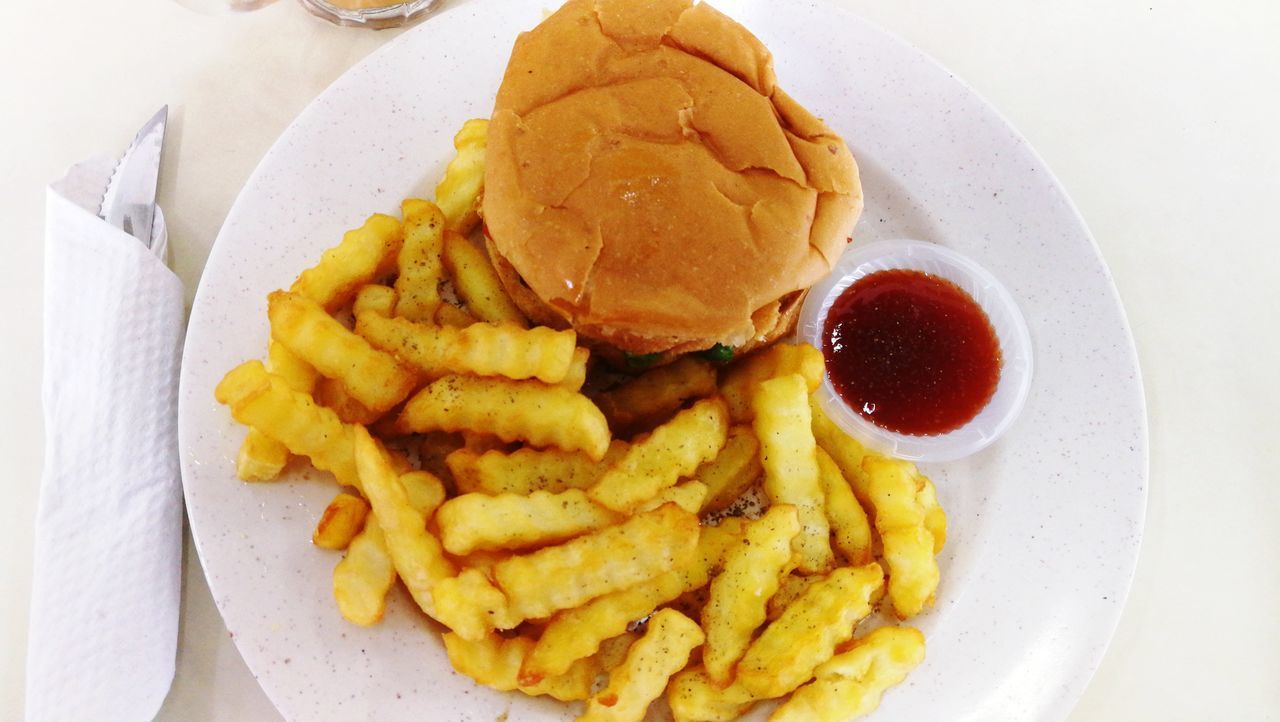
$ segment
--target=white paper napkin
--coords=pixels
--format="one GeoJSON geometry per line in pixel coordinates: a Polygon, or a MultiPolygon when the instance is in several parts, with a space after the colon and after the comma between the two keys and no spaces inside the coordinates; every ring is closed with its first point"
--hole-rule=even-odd
{"type": "Polygon", "coordinates": [[[114,162],[102,157],[75,166],[47,192],[43,394],[46,428],[45,466],[36,523],[34,571],[27,671],[27,721],[144,720],[154,718],[166,695],[174,673],[180,595],[182,504],[176,428],[176,398],[184,320],[183,285],[164,263],[167,235],[161,213],[156,214],[153,249],[97,217],[98,205],[114,162]]]}

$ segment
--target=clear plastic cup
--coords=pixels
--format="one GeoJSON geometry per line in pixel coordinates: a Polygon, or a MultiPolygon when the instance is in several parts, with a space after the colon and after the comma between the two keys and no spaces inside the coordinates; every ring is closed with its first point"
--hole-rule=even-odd
{"type": "Polygon", "coordinates": [[[400,2],[383,2],[379,0],[298,0],[312,14],[339,25],[362,27],[377,29],[404,26],[421,19],[433,12],[441,4],[441,0],[411,0],[400,2]]]}
{"type": "Polygon", "coordinates": [[[861,416],[839,396],[827,375],[816,393],[822,408],[838,426],[870,447],[899,458],[924,462],[948,461],[968,456],[989,446],[1012,425],[1029,395],[1033,369],[1033,353],[1029,329],[1011,294],[991,273],[966,256],[932,243],[915,240],[892,240],[848,247],[828,276],[811,289],[801,312],[796,334],[803,340],[822,350],[827,313],[841,293],[860,279],[878,271],[900,269],[920,271],[948,280],[969,294],[985,312],[997,336],[1002,356],[1002,366],[994,395],[972,421],[950,432],[936,435],[909,435],[890,431],[861,416]]]}

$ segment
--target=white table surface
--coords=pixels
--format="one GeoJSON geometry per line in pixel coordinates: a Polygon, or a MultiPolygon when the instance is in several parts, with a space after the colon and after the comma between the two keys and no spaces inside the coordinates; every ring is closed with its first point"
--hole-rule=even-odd
{"type": "MultiPolygon", "coordinates": [[[[1047,159],[1091,226],[1124,299],[1140,353],[1151,423],[1151,488],[1145,541],[1133,590],[1113,644],[1070,722],[1125,720],[1280,720],[1280,494],[1273,452],[1280,413],[1280,242],[1273,225],[1280,194],[1280,6],[1273,0],[1076,0],[1052,3],[999,0],[961,2],[838,0],[934,55],[996,105],[1047,159]]],[[[43,189],[72,163],[98,152],[118,153],[159,105],[171,104],[171,130],[160,190],[178,271],[191,298],[221,221],[248,174],[284,127],[328,82],[395,34],[333,28],[314,20],[288,0],[258,13],[216,17],[197,15],[168,0],[65,0],[7,16],[0,29],[4,193],[0,195],[7,261],[1,264],[0,458],[5,474],[0,521],[0,719],[17,718],[22,708],[34,512],[42,460],[40,381],[43,189]]],[[[188,539],[177,677],[161,720],[270,720],[279,718],[239,657],[218,615],[188,539]]]]}

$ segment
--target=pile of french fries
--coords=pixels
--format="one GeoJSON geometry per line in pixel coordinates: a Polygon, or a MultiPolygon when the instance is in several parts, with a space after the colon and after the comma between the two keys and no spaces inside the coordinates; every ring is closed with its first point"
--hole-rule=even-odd
{"type": "Polygon", "coordinates": [[[586,702],[581,720],[643,720],[652,702],[664,696],[678,722],[733,720],[762,700],[781,700],[770,720],[845,720],[874,710],[885,689],[900,682],[924,658],[924,637],[914,628],[892,625],[855,638],[855,629],[885,598],[898,621],[918,615],[934,601],[947,522],[931,482],[910,464],[870,453],[835,427],[810,397],[824,373],[822,354],[810,346],[779,344],[722,368],[688,357],[585,396],[589,356],[572,331],[530,326],[506,295],[483,250],[470,239],[482,190],[485,121],[469,121],[454,141],[458,150],[431,202],[407,199],[401,219],[375,214],[267,303],[271,332],[266,363],[251,360],[226,374],[215,395],[248,430],[237,459],[237,474],[246,481],[276,480],[292,457],[304,457],[343,486],[318,520],[312,543],[344,553],[332,576],[338,612],[358,626],[379,623],[397,578],[424,613],[445,627],[442,643],[455,669],[487,687],[586,702]],[[741,498],[760,500],[750,514],[741,498]]]}

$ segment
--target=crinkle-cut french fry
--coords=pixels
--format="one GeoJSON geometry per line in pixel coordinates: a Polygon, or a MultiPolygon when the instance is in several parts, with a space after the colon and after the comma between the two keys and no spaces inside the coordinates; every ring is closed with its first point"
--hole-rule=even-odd
{"type": "Polygon", "coordinates": [[[626,632],[602,641],[594,657],[599,665],[601,672],[607,674],[623,663],[630,648],[641,636],[638,632],[626,632]]]}
{"type": "Polygon", "coordinates": [[[505,493],[530,494],[536,491],[560,492],[569,489],[587,489],[596,483],[606,470],[624,455],[630,446],[626,441],[614,439],[601,462],[593,461],[583,453],[548,449],[521,448],[511,452],[494,450],[481,453],[470,449],[455,450],[445,458],[460,493],[476,492],[493,495],[505,493]]]}
{"type": "Polygon", "coordinates": [[[341,381],[351,396],[373,411],[383,412],[402,401],[413,389],[417,382],[416,374],[403,366],[391,355],[373,348],[366,340],[353,333],[332,317],[319,305],[299,294],[274,292],[268,296],[268,314],[271,324],[272,338],[313,366],[324,376],[341,381]]]}
{"type": "Polygon", "coordinates": [[[313,533],[312,541],[314,545],[325,549],[338,550],[345,549],[362,529],[369,511],[369,505],[363,498],[340,491],[324,510],[313,533]]]}
{"type": "Polygon", "coordinates": [[[383,416],[381,412],[371,410],[351,395],[344,385],[338,380],[322,377],[317,383],[313,393],[313,397],[317,403],[333,410],[344,423],[350,424],[371,425],[383,416]]]}
{"type": "Polygon", "coordinates": [[[275,480],[287,464],[290,457],[288,448],[255,428],[249,428],[237,455],[236,472],[239,479],[250,482],[262,482],[275,480]]]}
{"type": "Polygon", "coordinates": [[[492,578],[492,567],[513,555],[509,552],[501,551],[478,551],[463,557],[458,560],[461,569],[474,569],[484,573],[488,577],[492,578]]]}
{"type": "Polygon", "coordinates": [[[491,634],[478,641],[469,641],[454,633],[444,633],[443,640],[449,659],[455,670],[483,685],[502,691],[518,690],[530,696],[547,695],[562,701],[584,700],[590,696],[591,688],[598,673],[598,668],[592,659],[582,660],[563,675],[545,678],[535,685],[519,685],[518,672],[525,657],[534,645],[534,640],[521,636],[505,639],[497,634],[491,634]]]}
{"type": "Polygon", "coordinates": [[[435,315],[435,321],[436,325],[462,328],[481,321],[475,315],[465,309],[447,302],[442,302],[437,309],[435,315]]]}
{"type": "Polygon", "coordinates": [[[577,335],[571,331],[558,331],[545,327],[527,329],[507,323],[498,324],[478,323],[462,328],[421,324],[402,318],[389,318],[376,315],[358,316],[356,332],[376,347],[394,355],[427,375],[438,376],[450,373],[464,373],[481,376],[499,376],[516,380],[535,379],[551,384],[559,384],[572,369],[577,335]]]}
{"type": "Polygon", "coordinates": [[[815,397],[811,395],[809,401],[811,412],[813,433],[816,441],[833,459],[867,513],[871,514],[865,476],[862,469],[863,459],[870,453],[861,443],[844,433],[825,413],[815,397]]]}
{"type": "Polygon", "coordinates": [[[619,515],[591,501],[581,489],[572,489],[557,493],[536,491],[528,495],[504,494],[493,496],[475,493],[461,495],[447,501],[439,509],[435,518],[444,548],[452,554],[462,556],[478,550],[517,549],[560,543],[576,536],[614,524],[622,520],[619,515]]]}
{"type": "Polygon", "coordinates": [[[827,452],[819,446],[817,453],[820,481],[824,492],[826,514],[831,527],[833,543],[851,566],[862,566],[874,558],[871,526],[866,513],[837,465],[827,452]]]}
{"type": "Polygon", "coordinates": [[[648,623],[644,635],[630,647],[623,663],[609,674],[608,685],[588,701],[586,712],[578,718],[582,722],[642,722],[651,703],[662,695],[671,676],[685,666],[692,651],[703,643],[704,635],[696,622],[672,609],[663,609],[654,614],[648,623]]]}
{"type": "Polygon", "coordinates": [[[268,340],[268,367],[273,375],[280,377],[289,387],[296,391],[311,393],[320,377],[316,369],[291,351],[287,347],[272,340],[268,340]]]}
{"type": "Polygon", "coordinates": [[[365,521],[363,529],[351,541],[344,556],[335,567],[333,575],[333,589],[336,602],[340,612],[345,619],[361,626],[369,626],[381,620],[385,611],[387,594],[396,579],[396,572],[382,531],[375,516],[369,515],[365,521]]]}
{"type": "Polygon", "coordinates": [[[364,491],[382,528],[397,572],[417,604],[424,612],[434,617],[432,589],[442,580],[456,575],[454,566],[444,555],[439,542],[426,530],[426,517],[413,507],[406,492],[389,460],[377,443],[362,426],[353,427],[355,460],[364,491]]]}
{"type": "Polygon", "coordinates": [[[934,553],[935,540],[925,523],[927,512],[919,497],[925,486],[925,479],[911,463],[876,455],[867,455],[862,462],[875,527],[879,535],[889,575],[888,594],[896,616],[902,621],[916,615],[932,602],[941,576],[934,553]]]}
{"type": "Polygon", "coordinates": [[[521,622],[512,616],[507,598],[489,579],[483,571],[474,568],[462,570],[458,576],[440,580],[432,589],[436,618],[465,640],[480,641],[496,629],[511,629],[521,622]]]}
{"type": "Polygon", "coordinates": [[[400,481],[406,492],[407,497],[412,507],[429,520],[446,498],[446,490],[442,481],[428,471],[422,470],[415,470],[401,473],[400,481]]]}
{"type": "Polygon", "coordinates": [[[702,666],[690,666],[673,678],[668,688],[667,697],[675,722],[731,722],[740,718],[754,705],[756,699],[739,684],[735,683],[723,689],[712,680],[702,666]]]}
{"type": "Polygon", "coordinates": [[[393,308],[393,314],[410,320],[430,322],[434,320],[436,310],[442,303],[439,287],[444,278],[442,253],[445,224],[444,216],[434,204],[420,199],[406,199],[401,206],[404,219],[404,242],[397,256],[398,275],[395,282],[396,299],[393,308]]]}
{"type": "Polygon", "coordinates": [[[934,555],[940,554],[945,545],[947,534],[947,517],[938,500],[936,489],[932,481],[922,474],[918,474],[921,487],[917,495],[917,500],[925,511],[924,524],[934,538],[934,555]]]}
{"type": "Polygon", "coordinates": [[[675,503],[688,512],[698,514],[707,493],[706,485],[698,481],[686,481],[686,482],[664,489],[651,499],[644,502],[638,507],[638,511],[647,511],[658,507],[666,503],[675,503]]]}
{"type": "Polygon", "coordinates": [[[722,375],[720,391],[725,400],[734,423],[750,422],[756,412],[751,404],[757,385],[769,379],[798,373],[804,378],[809,392],[814,391],[821,383],[825,370],[825,361],[821,352],[808,344],[791,344],[779,343],[769,348],[750,355],[730,366],[722,375]]]}
{"type": "Polygon", "coordinates": [[[449,230],[444,237],[444,262],[458,294],[466,304],[467,310],[482,320],[492,322],[507,322],[526,327],[529,323],[506,292],[485,251],[466,238],[449,230]]]}
{"type": "Polygon", "coordinates": [[[317,265],[302,272],[290,289],[330,311],[337,309],[351,300],[360,287],[372,282],[393,269],[395,259],[403,241],[403,229],[399,220],[383,214],[374,214],[359,228],[346,232],[341,242],[323,253],[317,265]]]}
{"type": "Polygon", "coordinates": [[[580,391],[585,383],[587,375],[590,356],[589,350],[584,347],[576,347],[573,353],[569,368],[564,377],[558,384],[564,388],[574,391],[580,391]]]}
{"type": "Polygon", "coordinates": [[[883,589],[884,577],[882,568],[876,562],[862,567],[845,567],[837,569],[805,590],[752,644],[737,667],[737,679],[749,692],[759,698],[778,697],[791,691],[812,678],[815,668],[832,657],[837,647],[852,637],[856,624],[868,615],[883,589]]]}
{"type": "Polygon", "coordinates": [[[758,383],[753,401],[755,416],[753,427],[761,448],[760,452],[764,471],[764,490],[772,502],[795,505],[799,514],[801,531],[793,541],[799,569],[805,573],[824,573],[834,567],[835,561],[830,542],[830,527],[823,507],[824,501],[807,397],[808,391],[805,379],[796,373],[758,383]]]}
{"type": "Polygon", "coordinates": [[[750,425],[739,425],[730,427],[725,445],[713,460],[705,462],[692,476],[707,486],[708,491],[703,503],[702,512],[711,513],[723,510],[740,497],[759,479],[763,472],[759,456],[759,444],[750,425]]]}
{"type": "Polygon", "coordinates": [[[472,119],[465,122],[454,138],[454,144],[457,154],[448,164],[444,176],[435,189],[436,202],[443,212],[449,229],[464,235],[470,232],[479,221],[478,208],[484,182],[488,119],[472,119]]]}
{"type": "Polygon", "coordinates": [[[766,620],[766,603],[775,592],[792,559],[792,539],[801,531],[796,507],[777,503],[758,519],[747,524],[742,544],[732,547],[726,554],[723,571],[712,580],[709,599],[702,613],[702,625],[708,637],[703,654],[703,663],[709,676],[721,686],[727,686],[733,679],[733,667],[747,650],[755,632],[766,620]]]}
{"type": "Polygon", "coordinates": [[[365,313],[370,313],[382,316],[389,316],[393,314],[398,301],[396,289],[388,286],[377,284],[367,284],[358,291],[352,304],[352,315],[357,317],[365,313]]]}
{"type": "Polygon", "coordinates": [[[493,574],[500,588],[506,593],[517,616],[523,619],[544,618],[559,610],[579,606],[596,597],[643,582],[686,564],[693,558],[699,535],[697,517],[671,503],[656,510],[636,515],[621,524],[605,528],[559,545],[508,559],[494,566],[493,574]]]}
{"type": "Polygon", "coordinates": [[[559,387],[546,385],[535,381],[517,381],[449,375],[432,382],[408,401],[396,424],[401,432],[450,431],[472,431],[495,435],[507,442],[522,440],[537,446],[553,446],[568,451],[580,450],[594,460],[601,460],[608,449],[610,438],[607,423],[601,413],[586,397],[559,387]]]}
{"type": "MultiPolygon", "coordinates": [[[[277,479],[289,460],[289,451],[283,444],[251,427],[237,455],[237,477],[246,481],[271,481],[277,479]]],[[[280,344],[268,341],[268,367],[295,391],[310,393],[315,385],[318,375],[314,368],[297,357],[280,344]]]]}
{"type": "Polygon", "coordinates": [[[810,722],[814,720],[850,720],[872,712],[879,706],[883,694],[887,689],[904,681],[908,674],[923,661],[925,653],[925,638],[918,630],[907,627],[883,627],[858,640],[852,649],[837,656],[817,668],[815,680],[799,689],[769,716],[769,722],[810,722]]]}
{"type": "Polygon", "coordinates": [[[307,456],[316,468],[333,473],[339,482],[360,488],[360,481],[356,468],[350,427],[342,422],[334,412],[315,403],[310,395],[292,390],[279,378],[268,374],[261,361],[249,361],[229,372],[217,386],[215,396],[218,401],[229,406],[232,416],[241,423],[256,428],[284,445],[294,454],[307,456]]]}
{"type": "Polygon", "coordinates": [[[577,660],[590,656],[609,638],[624,633],[630,624],[684,593],[704,586],[726,552],[742,538],[743,524],[738,520],[713,527],[702,527],[693,559],[687,564],[642,583],[592,599],[584,605],[564,610],[552,617],[521,670],[521,680],[529,682],[563,673],[577,660]]]}
{"type": "Polygon", "coordinates": [[[621,436],[629,436],[637,431],[650,428],[669,419],[690,399],[713,396],[716,392],[716,370],[709,362],[686,356],[670,364],[652,369],[621,385],[597,396],[595,400],[608,420],[612,431],[621,436]]]}
{"type": "Polygon", "coordinates": [[[777,619],[785,610],[789,606],[811,586],[815,583],[825,578],[820,575],[804,575],[788,574],[782,578],[777,591],[768,601],[766,612],[766,619],[771,622],[777,619]]]}
{"type": "Polygon", "coordinates": [[[603,475],[599,482],[587,492],[594,500],[616,511],[630,513],[682,477],[694,473],[700,464],[714,457],[724,445],[727,435],[727,415],[723,403],[717,399],[707,399],[699,402],[656,429],[643,441],[633,444],[624,457],[603,475]]]}

